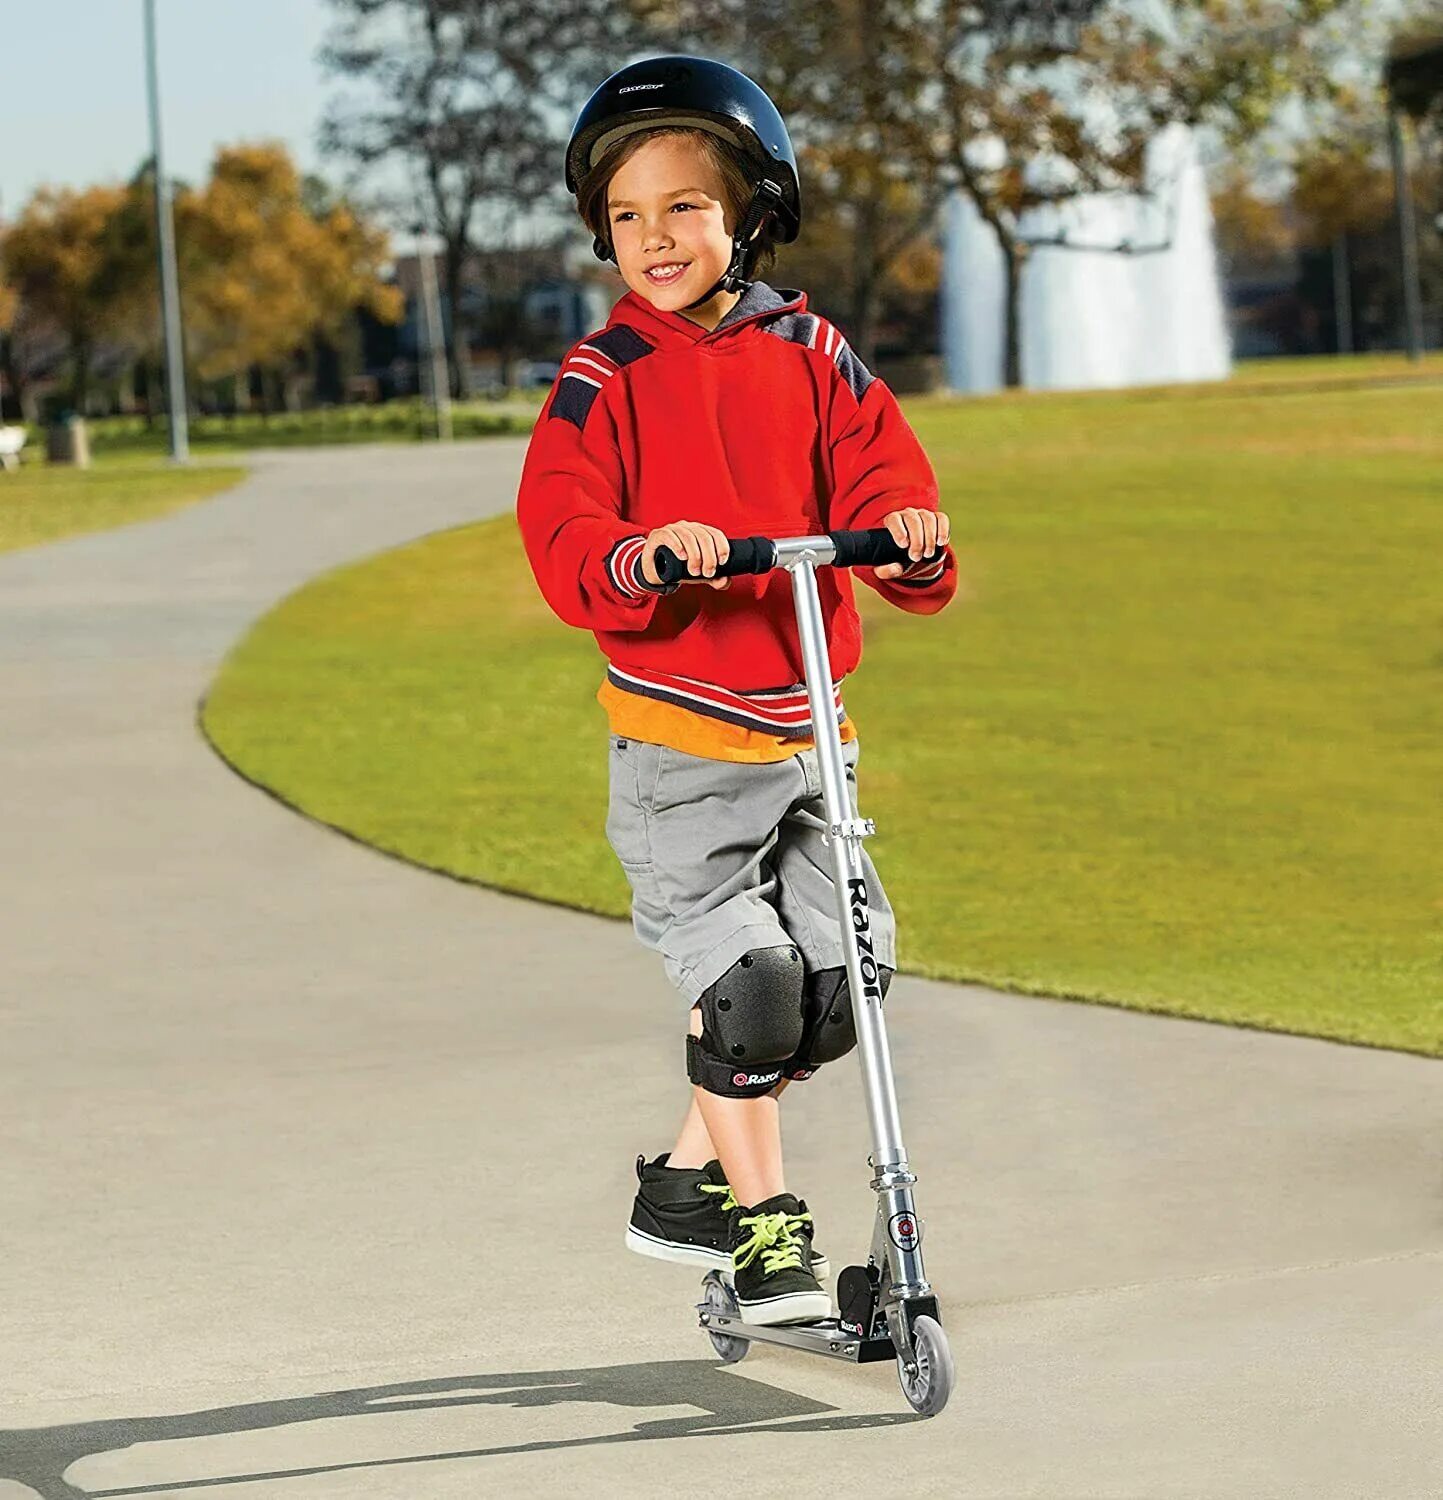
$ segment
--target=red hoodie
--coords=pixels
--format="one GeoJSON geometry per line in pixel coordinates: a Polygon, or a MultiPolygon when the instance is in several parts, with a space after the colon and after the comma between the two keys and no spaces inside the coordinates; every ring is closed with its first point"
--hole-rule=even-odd
{"type": "MultiPolygon", "coordinates": [[[[884,516],[903,508],[938,509],[934,470],[887,386],[868,371],[833,324],[806,310],[806,295],[755,282],[711,332],[628,291],[614,307],[605,329],[572,347],[531,437],[517,498],[518,522],[531,567],[550,607],[567,624],[591,629],[609,665],[602,703],[668,704],[778,746],[776,755],[716,752],[735,759],[776,759],[812,740],[790,577],[785,570],[735,577],[726,591],[684,584],[661,593],[640,572],[641,543],[652,529],[680,520],[705,523],[731,536],[787,537],[882,526],[884,516]]],[[[950,546],[940,561],[882,581],[871,568],[817,570],[840,725],[847,723],[838,689],[861,658],[861,631],[850,574],[910,613],[935,614],[953,598],[959,579],[950,546]]]]}

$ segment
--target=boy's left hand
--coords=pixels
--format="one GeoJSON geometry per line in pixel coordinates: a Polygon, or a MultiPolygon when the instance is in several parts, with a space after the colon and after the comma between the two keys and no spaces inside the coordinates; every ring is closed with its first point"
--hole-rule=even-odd
{"type": "MultiPolygon", "coordinates": [[[[909,508],[886,515],[883,523],[900,545],[907,548],[913,563],[947,545],[950,534],[950,523],[946,513],[916,508],[909,508]]],[[[874,570],[876,578],[883,579],[899,576],[910,564],[893,563],[880,566],[874,570]]]]}

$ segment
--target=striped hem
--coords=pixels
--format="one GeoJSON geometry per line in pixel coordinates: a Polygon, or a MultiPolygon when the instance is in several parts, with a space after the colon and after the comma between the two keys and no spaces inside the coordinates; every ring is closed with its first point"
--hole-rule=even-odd
{"type": "Polygon", "coordinates": [[[664,589],[649,585],[642,572],[641,563],[646,539],[644,534],[620,539],[607,555],[605,562],[608,578],[619,593],[630,600],[674,591],[680,584],[674,584],[664,589]]]}
{"type": "MultiPolygon", "coordinates": [[[[782,688],[740,692],[691,678],[632,668],[624,669],[608,664],[607,679],[615,688],[667,703],[750,730],[787,738],[813,738],[813,728],[805,683],[782,688]]],[[[846,718],[838,682],[832,684],[839,728],[846,718]]]]}
{"type": "Polygon", "coordinates": [[[901,574],[894,578],[885,581],[913,588],[926,587],[940,579],[946,571],[946,559],[945,554],[934,563],[926,563],[922,560],[912,564],[901,574]]]}

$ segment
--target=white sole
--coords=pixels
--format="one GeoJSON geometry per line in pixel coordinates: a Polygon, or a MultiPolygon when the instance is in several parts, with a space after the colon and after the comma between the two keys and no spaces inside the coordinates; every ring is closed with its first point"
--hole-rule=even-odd
{"type": "Polygon", "coordinates": [[[742,1323],[752,1325],[769,1325],[817,1321],[833,1317],[830,1297],[824,1292],[799,1292],[751,1303],[739,1302],[739,1313],[742,1323]]]}
{"type": "MultiPolygon", "coordinates": [[[[659,1260],[729,1272],[733,1269],[730,1255],[701,1247],[678,1246],[652,1237],[628,1224],[625,1237],[626,1247],[636,1253],[659,1260]]],[[[813,1261],[812,1274],[820,1281],[829,1276],[830,1264],[824,1257],[813,1261]]]]}
{"type": "Polygon", "coordinates": [[[628,1249],[651,1258],[682,1264],[707,1267],[712,1269],[731,1270],[731,1256],[700,1247],[679,1246],[653,1238],[629,1225],[626,1231],[625,1242],[628,1249]]]}

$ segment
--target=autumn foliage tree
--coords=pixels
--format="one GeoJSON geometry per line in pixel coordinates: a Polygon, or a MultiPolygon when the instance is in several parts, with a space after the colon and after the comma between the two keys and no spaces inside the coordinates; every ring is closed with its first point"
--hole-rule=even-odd
{"type": "MultiPolygon", "coordinates": [[[[1351,304],[1353,316],[1348,320],[1367,345],[1394,338],[1406,342],[1404,296],[1398,259],[1395,185],[1388,153],[1385,107],[1380,96],[1372,107],[1338,120],[1330,131],[1306,142],[1295,158],[1291,208],[1298,244],[1305,251],[1331,250],[1334,312],[1342,324],[1341,297],[1351,304]]],[[[1435,223],[1443,204],[1435,159],[1426,147],[1412,164],[1411,190],[1421,225],[1435,223]]],[[[1443,248],[1436,233],[1418,234],[1415,247],[1426,306],[1435,306],[1443,295],[1443,248]]]]}
{"type": "MultiPolygon", "coordinates": [[[[1341,234],[1375,231],[1389,226],[1394,212],[1394,186],[1383,135],[1380,109],[1379,128],[1373,141],[1361,132],[1314,142],[1301,154],[1295,168],[1294,200],[1307,244],[1325,245],[1341,234]]],[[[1421,170],[1417,186],[1423,186],[1421,170]]]]}
{"type": "Polygon", "coordinates": [[[67,339],[71,362],[70,403],[82,410],[88,389],[94,352],[99,342],[116,337],[133,320],[139,290],[126,256],[117,253],[116,226],[127,194],[123,187],[99,186],[78,191],[45,187],[36,192],[4,237],[6,271],[14,294],[31,313],[52,323],[67,339]]]}
{"type": "Polygon", "coordinates": [[[177,240],[181,248],[182,307],[190,360],[203,380],[238,374],[254,366],[274,370],[313,334],[333,335],[357,307],[365,309],[382,322],[399,322],[405,308],[401,292],[379,280],[389,250],[385,233],[363,222],[344,201],[315,206],[307,203],[306,184],[282,145],[252,144],[221,149],[205,187],[176,195],[177,240]]]}
{"type": "Polygon", "coordinates": [[[19,305],[17,292],[6,282],[3,256],[0,256],[0,378],[7,389],[0,392],[0,424],[6,417],[4,397],[8,396],[19,412],[21,403],[12,333],[19,305]]]}
{"type": "MultiPolygon", "coordinates": [[[[1337,349],[1345,349],[1356,335],[1364,348],[1398,338],[1404,301],[1398,273],[1395,189],[1388,144],[1387,102],[1381,86],[1347,90],[1282,149],[1273,143],[1265,160],[1236,158],[1213,186],[1212,203],[1220,248],[1229,262],[1276,266],[1295,263],[1299,296],[1312,301],[1326,327],[1330,304],[1337,349]]],[[[1419,125],[1421,146],[1411,171],[1411,188],[1421,224],[1432,223],[1443,208],[1443,197],[1435,165],[1439,130],[1427,120],[1419,125]]],[[[1425,296],[1431,305],[1443,295],[1443,245],[1435,234],[1418,235],[1418,258],[1425,296]]]]}
{"type": "MultiPolygon", "coordinates": [[[[254,367],[275,372],[313,337],[334,335],[359,307],[384,322],[399,322],[405,307],[400,292],[380,279],[388,253],[387,237],[313,179],[303,179],[281,144],[260,143],[221,148],[204,185],[178,188],[173,198],[187,363],[202,382],[241,376],[254,367]]],[[[142,359],[157,360],[161,337],[156,270],[153,172],[147,166],[127,185],[72,190],[45,188],[37,192],[3,238],[5,276],[27,315],[61,329],[69,345],[71,368],[69,401],[83,411],[94,352],[102,344],[130,349],[142,359]]]]}

